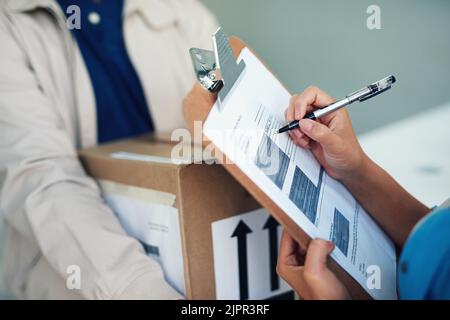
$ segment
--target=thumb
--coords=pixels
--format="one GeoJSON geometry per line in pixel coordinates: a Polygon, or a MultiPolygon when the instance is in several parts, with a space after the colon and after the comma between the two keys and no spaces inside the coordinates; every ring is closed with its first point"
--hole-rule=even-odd
{"type": "Polygon", "coordinates": [[[321,145],[326,148],[331,147],[337,143],[340,137],[338,136],[326,126],[324,124],[308,119],[302,119],[299,124],[301,131],[313,140],[317,142],[321,145]]]}
{"type": "Polygon", "coordinates": [[[326,268],[327,259],[329,254],[333,251],[334,245],[331,241],[327,241],[322,239],[315,239],[310,242],[308,249],[305,261],[305,271],[306,273],[318,275],[326,268]]]}

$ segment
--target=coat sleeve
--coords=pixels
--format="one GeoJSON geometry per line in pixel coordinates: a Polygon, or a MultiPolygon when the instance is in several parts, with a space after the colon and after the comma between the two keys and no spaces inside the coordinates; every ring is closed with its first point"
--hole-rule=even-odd
{"type": "Polygon", "coordinates": [[[198,0],[176,0],[180,6],[178,8],[180,18],[180,28],[185,34],[187,40],[190,46],[195,47],[212,50],[212,34],[218,29],[219,25],[215,16],[203,3],[198,0]]]}
{"type": "Polygon", "coordinates": [[[97,185],[84,171],[78,159],[75,146],[66,129],[57,108],[45,92],[13,31],[12,22],[0,11],[0,120],[0,206],[9,224],[16,229],[28,240],[36,243],[51,266],[65,283],[69,266],[76,265],[81,269],[81,296],[90,299],[119,299],[136,298],[140,299],[179,298],[179,294],[166,283],[160,265],[146,256],[140,244],[135,240],[127,236],[111,211],[102,199],[97,185]]]}

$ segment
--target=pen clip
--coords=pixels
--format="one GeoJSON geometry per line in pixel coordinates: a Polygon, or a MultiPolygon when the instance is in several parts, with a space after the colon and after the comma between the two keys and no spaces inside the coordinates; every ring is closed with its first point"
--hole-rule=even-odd
{"type": "Polygon", "coordinates": [[[346,96],[350,102],[351,103],[353,103],[355,101],[363,101],[360,99],[364,99],[372,94],[370,93],[373,92],[370,88],[371,87],[366,87],[361,89],[360,89],[346,96]]]}
{"type": "Polygon", "coordinates": [[[358,100],[361,102],[365,101],[382,93],[383,92],[387,91],[387,90],[391,89],[390,85],[389,87],[387,87],[381,90],[379,90],[373,93],[369,94],[364,97],[358,100]]]}
{"type": "Polygon", "coordinates": [[[390,89],[392,85],[396,82],[396,80],[395,76],[391,75],[387,77],[380,80],[379,81],[368,86],[367,89],[369,89],[370,93],[358,99],[361,103],[362,102],[377,95],[390,89]]]}

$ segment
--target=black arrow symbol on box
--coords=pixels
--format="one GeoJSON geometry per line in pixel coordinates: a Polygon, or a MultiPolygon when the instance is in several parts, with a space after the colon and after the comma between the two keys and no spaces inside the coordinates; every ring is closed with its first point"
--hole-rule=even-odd
{"type": "Polygon", "coordinates": [[[278,255],[278,229],[279,223],[270,215],[263,227],[263,229],[268,229],[269,235],[269,252],[270,266],[271,288],[271,292],[279,289],[280,285],[279,281],[279,277],[276,271],[276,267],[278,255]]]}
{"type": "Polygon", "coordinates": [[[247,249],[247,234],[252,233],[252,231],[243,220],[240,220],[238,224],[231,237],[237,237],[238,247],[238,256],[239,274],[240,296],[240,300],[246,300],[249,298],[248,281],[248,272],[247,249]]]}

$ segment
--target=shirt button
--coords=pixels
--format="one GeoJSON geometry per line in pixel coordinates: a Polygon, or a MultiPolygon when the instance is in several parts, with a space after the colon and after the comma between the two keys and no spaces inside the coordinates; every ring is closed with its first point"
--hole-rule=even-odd
{"type": "Polygon", "coordinates": [[[96,12],[91,12],[90,14],[89,12],[88,19],[91,24],[96,25],[100,23],[101,19],[100,15],[96,12]]]}

